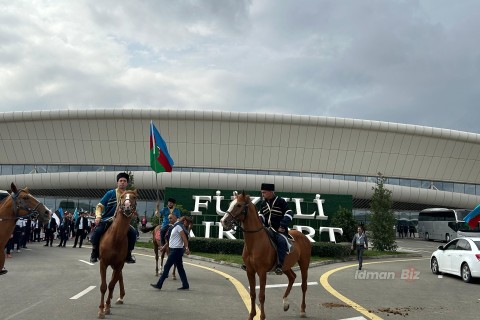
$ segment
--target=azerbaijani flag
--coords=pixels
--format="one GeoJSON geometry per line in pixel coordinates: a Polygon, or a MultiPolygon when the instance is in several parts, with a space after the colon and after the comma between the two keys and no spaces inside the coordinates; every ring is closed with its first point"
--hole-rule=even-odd
{"type": "Polygon", "coordinates": [[[76,207],[73,215],[73,221],[76,222],[76,221],[79,217],[79,212],[77,208],[76,207]]]}
{"type": "Polygon", "coordinates": [[[464,221],[467,222],[472,229],[475,229],[480,221],[480,203],[475,209],[470,212],[465,218],[464,221]]]}
{"type": "Polygon", "coordinates": [[[156,173],[165,172],[171,172],[174,164],[173,160],[170,156],[165,142],[158,131],[154,125],[152,120],[151,122],[150,127],[150,163],[151,167],[156,173]]]}
{"type": "Polygon", "coordinates": [[[60,226],[60,224],[63,218],[64,214],[63,210],[60,206],[52,215],[55,220],[56,220],[57,226],[60,226]]]}

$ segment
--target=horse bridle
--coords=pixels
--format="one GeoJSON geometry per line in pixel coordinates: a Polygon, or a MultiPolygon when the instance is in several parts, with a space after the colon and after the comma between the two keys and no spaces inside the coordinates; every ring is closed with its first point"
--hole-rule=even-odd
{"type": "Polygon", "coordinates": [[[120,208],[123,213],[126,217],[129,217],[133,215],[136,211],[136,202],[135,200],[135,204],[128,206],[127,210],[126,207],[125,203],[128,199],[130,202],[130,194],[127,194],[124,202],[122,203],[120,203],[120,208]]]}
{"type": "Polygon", "coordinates": [[[13,203],[14,217],[9,217],[1,218],[0,216],[0,221],[5,220],[15,220],[21,218],[27,218],[32,216],[35,218],[38,213],[37,209],[41,204],[41,202],[38,202],[36,206],[32,209],[25,205],[17,205],[17,201],[21,192],[27,192],[22,189],[23,190],[20,190],[16,193],[11,193],[10,195],[12,198],[13,203]],[[28,212],[28,214],[20,216],[18,213],[19,209],[22,209],[28,212]]]}
{"type": "MultiPolygon", "coordinates": [[[[265,228],[262,225],[259,229],[255,230],[245,230],[241,225],[241,220],[237,219],[242,216],[246,217],[248,213],[248,206],[251,202],[244,201],[242,210],[238,214],[234,216],[232,213],[227,211],[227,213],[231,216],[233,220],[232,222],[233,226],[235,226],[241,231],[248,233],[255,233],[265,228]]],[[[236,204],[242,204],[240,203],[236,202],[238,203],[236,204]]]]}

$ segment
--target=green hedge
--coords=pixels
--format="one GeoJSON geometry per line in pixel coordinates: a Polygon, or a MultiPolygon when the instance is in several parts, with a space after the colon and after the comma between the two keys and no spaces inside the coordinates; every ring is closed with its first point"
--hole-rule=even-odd
{"type": "MultiPolygon", "coordinates": [[[[243,250],[244,241],[242,240],[221,239],[211,238],[204,238],[196,237],[189,240],[190,251],[197,252],[231,254],[241,255],[243,250]]],[[[316,242],[312,244],[312,256],[327,257],[331,257],[339,259],[344,259],[351,255],[350,243],[341,243],[339,244],[327,242],[316,242]]]]}

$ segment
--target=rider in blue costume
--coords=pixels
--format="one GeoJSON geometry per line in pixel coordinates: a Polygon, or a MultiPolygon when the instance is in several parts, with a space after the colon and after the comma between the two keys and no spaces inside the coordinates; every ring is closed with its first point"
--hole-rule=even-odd
{"type": "MultiPolygon", "coordinates": [[[[129,180],[129,174],[122,172],[117,175],[117,188],[107,191],[107,192],[96,206],[96,217],[95,221],[96,227],[93,232],[90,240],[92,244],[92,250],[90,262],[94,263],[98,261],[99,252],[98,250],[100,239],[106,229],[107,223],[113,219],[117,206],[117,201],[126,190],[129,180]]],[[[136,240],[136,231],[130,226],[128,233],[128,253],[126,259],[126,263],[134,263],[136,262],[131,253],[134,248],[136,240]]]]}

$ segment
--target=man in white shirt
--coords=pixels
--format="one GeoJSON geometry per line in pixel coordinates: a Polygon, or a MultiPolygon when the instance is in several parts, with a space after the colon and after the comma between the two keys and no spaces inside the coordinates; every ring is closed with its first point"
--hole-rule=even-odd
{"type": "Polygon", "coordinates": [[[167,278],[171,268],[174,264],[177,267],[178,273],[182,282],[182,287],[178,288],[178,290],[189,290],[189,284],[183,264],[183,260],[184,248],[186,254],[189,255],[190,253],[188,246],[188,233],[185,225],[188,222],[186,217],[181,217],[178,222],[175,214],[171,214],[168,216],[169,222],[174,225],[168,230],[168,241],[165,245],[169,245],[169,255],[164,267],[164,271],[156,284],[151,284],[152,287],[160,290],[166,278],[167,278]]]}

